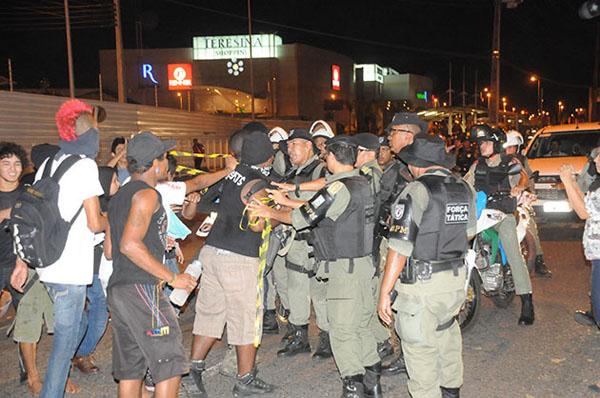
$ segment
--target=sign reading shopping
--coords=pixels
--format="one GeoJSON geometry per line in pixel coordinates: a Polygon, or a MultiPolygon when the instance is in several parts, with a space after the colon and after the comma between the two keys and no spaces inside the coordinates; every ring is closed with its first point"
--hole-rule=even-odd
{"type": "Polygon", "coordinates": [[[168,64],[168,87],[170,91],[188,90],[192,90],[192,64],[168,64]]]}
{"type": "MultiPolygon", "coordinates": [[[[233,35],[229,36],[205,36],[193,38],[193,60],[206,60],[229,59],[234,58],[239,59],[250,58],[250,39],[248,35],[233,35]]],[[[282,37],[272,34],[258,34],[252,36],[252,58],[278,58],[278,49],[282,44],[282,37]]]]}

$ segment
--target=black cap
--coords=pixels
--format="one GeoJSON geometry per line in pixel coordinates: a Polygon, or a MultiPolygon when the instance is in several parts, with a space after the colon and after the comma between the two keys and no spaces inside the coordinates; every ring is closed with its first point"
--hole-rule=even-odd
{"type": "Polygon", "coordinates": [[[455,163],[454,155],[446,152],[445,148],[445,144],[443,140],[437,136],[433,136],[425,134],[416,135],[412,144],[402,149],[398,155],[401,160],[410,165],[418,167],[443,166],[441,167],[450,168],[454,167],[455,163]]]}
{"type": "Polygon", "coordinates": [[[429,127],[428,123],[419,117],[416,113],[406,112],[398,112],[400,113],[395,113],[392,120],[386,129],[386,132],[390,133],[391,126],[404,124],[411,125],[415,125],[419,127],[421,133],[426,133],[429,127]]]}
{"type": "Polygon", "coordinates": [[[267,135],[268,135],[269,131],[269,129],[262,123],[254,121],[252,121],[243,126],[243,130],[254,132],[254,131],[258,131],[267,135]]]}
{"type": "Polygon", "coordinates": [[[357,145],[355,141],[351,136],[343,134],[341,134],[333,137],[329,139],[325,142],[326,147],[330,146],[330,145],[338,143],[356,147],[357,145]]]}
{"type": "Polygon", "coordinates": [[[380,147],[390,147],[389,139],[385,136],[379,136],[378,139],[379,139],[379,143],[380,147]]]}
{"type": "Polygon", "coordinates": [[[253,166],[254,165],[259,165],[267,161],[270,157],[274,155],[274,149],[267,135],[260,132],[253,132],[244,137],[241,154],[241,162],[247,165],[253,166]]]}
{"type": "Polygon", "coordinates": [[[153,133],[149,131],[143,131],[133,137],[129,142],[127,146],[127,152],[126,156],[128,159],[132,159],[137,163],[141,165],[145,165],[151,162],[158,157],[168,151],[175,148],[176,144],[176,140],[162,140],[153,133]]]}
{"type": "Polygon", "coordinates": [[[301,128],[292,128],[294,129],[290,130],[290,134],[288,138],[289,141],[296,139],[301,139],[309,141],[312,141],[312,137],[307,129],[301,128]]]}
{"type": "Polygon", "coordinates": [[[380,146],[379,139],[377,136],[371,133],[360,133],[353,136],[353,138],[358,147],[364,148],[370,151],[378,151],[380,146]]]}
{"type": "Polygon", "coordinates": [[[49,157],[53,157],[57,154],[60,149],[57,145],[47,144],[49,143],[46,143],[33,146],[31,150],[31,159],[33,164],[36,169],[39,169],[43,162],[49,157]]]}

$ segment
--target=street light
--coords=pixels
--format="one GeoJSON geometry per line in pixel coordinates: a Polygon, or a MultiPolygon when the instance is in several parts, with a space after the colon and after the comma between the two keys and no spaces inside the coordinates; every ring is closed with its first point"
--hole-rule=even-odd
{"type": "Polygon", "coordinates": [[[531,75],[530,78],[530,82],[537,82],[537,99],[538,109],[538,113],[542,113],[541,90],[541,80],[539,77],[535,75],[531,75]]]}

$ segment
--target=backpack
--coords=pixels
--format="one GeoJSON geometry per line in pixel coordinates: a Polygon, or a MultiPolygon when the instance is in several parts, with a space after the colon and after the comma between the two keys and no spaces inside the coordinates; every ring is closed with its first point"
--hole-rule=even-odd
{"type": "Polygon", "coordinates": [[[26,186],[19,196],[11,214],[11,227],[16,253],[33,268],[43,268],[51,265],[59,259],[64,249],[71,226],[83,208],[83,203],[71,220],[67,221],[62,218],[58,207],[59,181],[68,169],[82,157],[71,155],[60,164],[52,176],[50,174],[53,158],[48,158],[41,178],[31,186],[26,186]]]}

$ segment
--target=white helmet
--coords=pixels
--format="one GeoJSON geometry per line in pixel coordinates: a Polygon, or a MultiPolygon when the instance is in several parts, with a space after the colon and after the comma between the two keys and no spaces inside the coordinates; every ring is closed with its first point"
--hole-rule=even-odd
{"type": "Polygon", "coordinates": [[[509,130],[506,135],[507,137],[506,143],[502,147],[507,148],[511,146],[516,146],[520,147],[524,142],[524,140],[522,136],[518,131],[514,130],[509,130]]]}
{"type": "Polygon", "coordinates": [[[310,126],[309,132],[313,139],[318,137],[333,138],[334,136],[333,130],[331,128],[328,123],[322,120],[317,120],[310,126]]]}
{"type": "Polygon", "coordinates": [[[288,138],[288,133],[281,127],[275,127],[269,131],[268,136],[271,143],[278,143],[281,141],[287,140],[288,138]]]}

